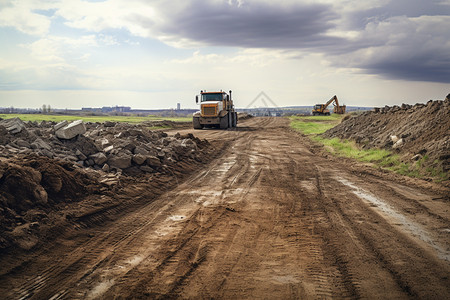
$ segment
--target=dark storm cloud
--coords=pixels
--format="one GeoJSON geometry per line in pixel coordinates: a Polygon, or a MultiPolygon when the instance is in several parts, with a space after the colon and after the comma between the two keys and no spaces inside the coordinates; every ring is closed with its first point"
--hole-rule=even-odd
{"type": "Polygon", "coordinates": [[[450,19],[446,18],[450,13],[450,5],[441,1],[403,0],[393,0],[382,6],[370,7],[365,9],[338,11],[332,4],[316,4],[296,2],[269,2],[247,1],[240,5],[235,1],[195,1],[183,2],[184,6],[182,10],[174,10],[164,4],[159,8],[166,21],[156,26],[166,41],[175,42],[182,40],[195,42],[211,46],[224,46],[248,48],[274,48],[294,51],[322,53],[335,66],[361,69],[365,73],[381,75],[386,78],[419,81],[450,82],[449,72],[450,68],[449,48],[450,34],[446,28],[450,28],[450,19]],[[345,32],[358,33],[352,38],[346,38],[345,32]],[[333,35],[337,31],[342,35],[333,35]]]}
{"type": "Polygon", "coordinates": [[[276,2],[269,3],[253,3],[240,6],[236,4],[200,1],[194,1],[180,13],[172,17],[171,21],[162,30],[167,33],[210,45],[219,46],[228,46],[248,48],[312,48],[328,46],[340,42],[339,38],[325,36],[326,31],[334,27],[331,22],[339,17],[333,12],[330,6],[315,4],[300,4],[282,5],[276,2]]]}
{"type": "Polygon", "coordinates": [[[380,7],[370,8],[349,13],[344,21],[348,23],[350,29],[363,29],[367,24],[376,20],[381,21],[395,16],[418,17],[425,15],[429,16],[440,15],[450,15],[450,4],[443,4],[442,1],[430,0],[426,1],[420,0],[393,0],[380,7]]]}
{"type": "Polygon", "coordinates": [[[446,83],[450,83],[450,62],[447,61],[446,64],[437,65],[427,57],[425,61],[419,59],[411,61],[391,61],[387,60],[374,64],[370,64],[359,66],[364,69],[366,73],[377,74],[389,79],[400,79],[414,81],[422,81],[446,83]]]}

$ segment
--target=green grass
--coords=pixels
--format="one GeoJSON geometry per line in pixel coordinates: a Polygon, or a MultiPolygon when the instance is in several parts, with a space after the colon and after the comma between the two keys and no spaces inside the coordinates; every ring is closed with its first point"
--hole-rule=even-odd
{"type": "Polygon", "coordinates": [[[157,130],[170,129],[171,127],[172,126],[167,126],[159,125],[157,126],[151,126],[146,128],[149,130],[157,130]]]}
{"type": "Polygon", "coordinates": [[[329,116],[295,116],[290,118],[292,118],[302,120],[317,121],[330,122],[334,122],[339,123],[339,121],[345,116],[343,115],[336,114],[332,114],[329,116]]]}
{"type": "Polygon", "coordinates": [[[448,180],[448,175],[443,170],[442,166],[438,166],[440,162],[436,161],[432,164],[439,167],[422,167],[429,159],[427,155],[423,156],[421,159],[414,163],[406,163],[402,161],[398,155],[388,150],[382,149],[360,149],[355,142],[346,140],[341,140],[337,138],[328,139],[321,136],[322,133],[338,124],[343,117],[339,115],[333,115],[331,116],[299,117],[290,117],[291,122],[290,124],[292,128],[301,132],[309,137],[310,139],[323,145],[326,150],[337,156],[351,158],[363,162],[369,163],[382,168],[404,175],[417,178],[430,177],[438,182],[448,180]]]}
{"type": "Polygon", "coordinates": [[[69,121],[80,120],[80,119],[86,122],[105,122],[107,121],[118,122],[139,123],[147,121],[161,121],[166,120],[176,122],[191,122],[193,118],[189,117],[168,117],[152,116],[150,115],[145,117],[139,116],[101,116],[79,115],[69,115],[35,114],[0,114],[0,118],[6,119],[13,118],[19,118],[23,121],[52,121],[59,122],[65,120],[69,121]]]}
{"type": "Polygon", "coordinates": [[[383,149],[359,149],[355,142],[346,140],[341,140],[337,138],[328,139],[317,135],[310,138],[318,142],[325,146],[328,151],[338,156],[352,158],[363,162],[374,163],[382,167],[385,167],[389,169],[399,169],[401,164],[398,156],[390,151],[383,149]]]}
{"type": "Polygon", "coordinates": [[[335,126],[339,123],[343,116],[341,115],[333,114],[329,116],[295,116],[289,117],[291,121],[291,126],[292,128],[301,132],[307,135],[313,135],[320,134],[331,128],[335,126]]]}
{"type": "Polygon", "coordinates": [[[307,135],[315,134],[319,134],[322,133],[331,128],[335,126],[334,125],[326,123],[322,123],[306,122],[297,122],[291,125],[291,127],[307,135]]]}

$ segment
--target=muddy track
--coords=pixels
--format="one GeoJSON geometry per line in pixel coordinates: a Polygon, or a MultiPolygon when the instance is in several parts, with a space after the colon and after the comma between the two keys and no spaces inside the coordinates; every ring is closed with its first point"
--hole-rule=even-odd
{"type": "Polygon", "coordinates": [[[31,253],[23,264],[0,275],[0,293],[10,299],[213,298],[270,298],[274,299],[323,298],[404,298],[441,299],[450,298],[450,205],[441,194],[394,181],[395,177],[382,178],[368,174],[356,176],[354,167],[328,160],[309,151],[306,139],[289,130],[287,120],[279,118],[256,118],[245,121],[234,130],[182,130],[210,140],[226,140],[229,146],[220,157],[167,192],[136,210],[113,217],[103,218],[105,226],[90,226],[83,222],[35,254],[31,253]]]}

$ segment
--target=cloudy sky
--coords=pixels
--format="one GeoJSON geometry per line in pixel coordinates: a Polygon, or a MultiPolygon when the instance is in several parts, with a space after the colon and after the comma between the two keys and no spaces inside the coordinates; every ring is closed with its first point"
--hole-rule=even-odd
{"type": "MultiPolygon", "coordinates": [[[[37,108],[45,104],[58,108],[73,108],[121,105],[137,108],[174,108],[178,102],[185,108],[195,108],[194,96],[201,90],[233,90],[237,107],[247,107],[262,90],[279,106],[310,105],[328,100],[335,94],[347,105],[374,106],[422,102],[432,99],[444,99],[450,90],[450,0],[216,0],[109,0],[105,1],[55,0],[0,0],[0,107],[24,107],[37,108]]],[[[263,106],[256,101],[255,106],[263,106]]]]}

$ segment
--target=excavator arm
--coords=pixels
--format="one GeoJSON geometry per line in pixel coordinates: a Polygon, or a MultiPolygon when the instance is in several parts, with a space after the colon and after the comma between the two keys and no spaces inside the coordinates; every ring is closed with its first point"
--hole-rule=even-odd
{"type": "Polygon", "coordinates": [[[338,103],[337,96],[335,95],[325,104],[323,109],[325,110],[333,101],[337,101],[335,102],[338,103]]]}
{"type": "Polygon", "coordinates": [[[334,96],[335,100],[335,104],[334,105],[338,107],[339,107],[339,104],[337,96],[336,95],[334,96]]]}

